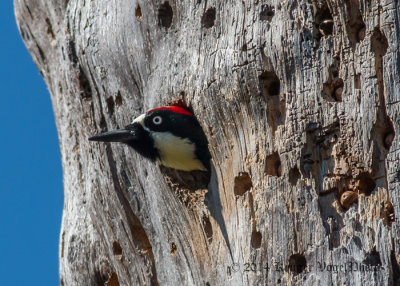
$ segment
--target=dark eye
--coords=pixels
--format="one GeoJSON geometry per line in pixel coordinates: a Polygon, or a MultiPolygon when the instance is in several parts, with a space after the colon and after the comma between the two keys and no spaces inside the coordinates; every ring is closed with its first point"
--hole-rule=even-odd
{"type": "Polygon", "coordinates": [[[160,125],[162,122],[162,117],[160,116],[155,116],[152,120],[155,125],[160,125]]]}

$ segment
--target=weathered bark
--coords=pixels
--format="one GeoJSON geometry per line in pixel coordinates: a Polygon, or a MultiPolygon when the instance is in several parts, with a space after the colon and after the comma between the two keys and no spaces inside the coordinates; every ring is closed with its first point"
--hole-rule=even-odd
{"type": "Polygon", "coordinates": [[[15,0],[16,14],[21,34],[50,91],[58,128],[64,173],[65,201],[60,241],[60,277],[62,285],[283,285],[400,285],[400,239],[398,214],[400,207],[399,131],[400,93],[400,3],[396,0],[377,1],[359,0],[333,1],[155,1],[15,0]],[[199,174],[177,174],[146,161],[128,147],[88,142],[88,137],[101,131],[124,126],[144,110],[178,101],[183,102],[193,109],[209,140],[214,166],[208,188],[194,186],[199,174]]]}

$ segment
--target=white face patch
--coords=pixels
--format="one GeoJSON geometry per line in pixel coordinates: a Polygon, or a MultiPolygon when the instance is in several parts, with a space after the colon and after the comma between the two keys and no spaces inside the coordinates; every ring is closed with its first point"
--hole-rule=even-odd
{"type": "Polygon", "coordinates": [[[144,125],[144,119],[146,115],[147,114],[141,114],[141,115],[135,118],[132,122],[132,124],[134,123],[138,123],[142,125],[144,125]]]}
{"type": "Polygon", "coordinates": [[[154,141],[154,146],[158,151],[160,156],[159,163],[167,167],[173,168],[184,171],[201,170],[206,171],[206,169],[200,160],[196,159],[195,150],[195,145],[186,138],[185,139],[175,136],[169,132],[150,132],[151,135],[154,141]]]}
{"type": "Polygon", "coordinates": [[[133,123],[131,124],[138,123],[143,126],[143,127],[146,131],[150,131],[149,130],[144,124],[144,120],[146,116],[146,114],[142,114],[136,118],[131,122],[133,123]]]}

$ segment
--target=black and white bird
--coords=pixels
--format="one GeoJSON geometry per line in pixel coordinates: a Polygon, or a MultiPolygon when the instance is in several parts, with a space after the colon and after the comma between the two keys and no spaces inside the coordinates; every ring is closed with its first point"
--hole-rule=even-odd
{"type": "Polygon", "coordinates": [[[194,115],[185,108],[177,106],[168,106],[150,110],[134,119],[132,123],[123,129],[105,132],[89,138],[90,141],[114,142],[119,142],[127,144],[143,156],[162,165],[179,170],[188,171],[198,170],[205,171],[210,169],[210,156],[207,139],[200,125],[194,115]]]}

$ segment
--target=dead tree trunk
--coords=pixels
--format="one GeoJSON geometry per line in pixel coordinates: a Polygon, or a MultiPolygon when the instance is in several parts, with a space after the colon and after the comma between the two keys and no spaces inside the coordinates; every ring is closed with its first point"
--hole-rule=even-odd
{"type": "Polygon", "coordinates": [[[290,1],[161,1],[15,0],[16,16],[21,34],[50,91],[58,128],[64,173],[65,201],[60,241],[60,285],[372,285],[400,285],[400,223],[396,216],[400,210],[400,142],[398,138],[400,103],[400,5],[398,0],[290,1]],[[192,108],[207,135],[214,166],[209,187],[194,174],[177,173],[158,167],[124,146],[88,142],[88,137],[101,131],[122,127],[147,109],[178,102],[192,108]]]}

